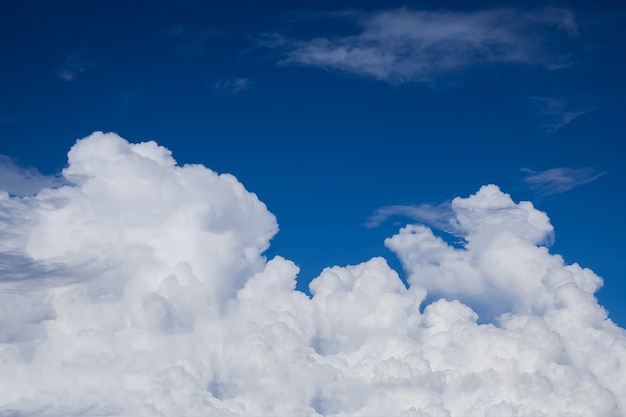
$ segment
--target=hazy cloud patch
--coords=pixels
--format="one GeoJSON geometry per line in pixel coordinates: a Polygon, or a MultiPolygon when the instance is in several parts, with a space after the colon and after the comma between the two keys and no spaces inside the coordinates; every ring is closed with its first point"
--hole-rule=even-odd
{"type": "Polygon", "coordinates": [[[449,202],[437,205],[429,204],[428,203],[415,206],[407,205],[391,205],[382,207],[376,210],[366,223],[367,227],[371,228],[379,226],[390,218],[398,216],[408,218],[412,220],[435,228],[454,235],[460,235],[461,231],[460,227],[456,224],[453,211],[449,202]]]}
{"type": "Polygon", "coordinates": [[[60,68],[58,69],[57,74],[60,79],[67,82],[72,82],[78,77],[92,70],[99,68],[107,61],[94,57],[92,53],[86,49],[80,48],[65,56],[64,61],[60,68]]]}
{"type": "Polygon", "coordinates": [[[335,36],[323,35],[302,39],[280,34],[269,38],[266,45],[281,49],[284,54],[283,64],[311,66],[379,80],[396,84],[414,81],[421,82],[432,82],[440,76],[484,64],[517,64],[542,66],[549,69],[569,65],[570,59],[567,52],[554,49],[554,39],[560,39],[565,43],[578,35],[576,19],[570,9],[553,7],[525,11],[506,8],[492,9],[470,12],[436,11],[420,11],[407,8],[368,13],[352,11],[330,14],[328,18],[345,20],[357,26],[356,34],[335,36]]]}
{"type": "Polygon", "coordinates": [[[593,167],[588,167],[576,169],[564,167],[550,169],[543,171],[534,171],[527,168],[521,170],[527,173],[523,181],[533,190],[537,191],[539,194],[548,196],[562,193],[573,189],[581,185],[595,181],[607,173],[605,172],[597,172],[593,167]]]}
{"type": "Polygon", "coordinates": [[[540,114],[549,120],[543,126],[548,133],[553,133],[572,122],[577,118],[583,115],[591,112],[597,109],[597,107],[588,105],[574,106],[564,99],[555,97],[530,97],[540,114]]]}

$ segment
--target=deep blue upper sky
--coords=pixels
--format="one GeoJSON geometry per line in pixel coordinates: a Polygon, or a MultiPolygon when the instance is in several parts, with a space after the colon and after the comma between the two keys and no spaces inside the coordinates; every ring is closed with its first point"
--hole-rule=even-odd
{"type": "Polygon", "coordinates": [[[605,279],[605,288],[597,295],[617,324],[626,325],[624,262],[626,223],[623,219],[625,134],[626,10],[607,2],[560,2],[548,7],[542,2],[518,4],[447,2],[334,1],[270,2],[243,1],[220,4],[204,1],[26,1],[2,4],[0,11],[0,98],[0,153],[46,174],[56,174],[65,166],[67,150],[79,139],[96,130],[113,131],[133,142],[153,140],[170,149],[179,163],[202,163],[216,171],[232,173],[276,214],[281,229],[267,255],[279,254],[299,264],[301,289],[326,266],[352,264],[383,254],[398,271],[399,265],[382,241],[411,219],[392,217],[373,229],[364,226],[377,209],[391,205],[439,204],[475,192],[482,184],[495,183],[516,200],[529,200],[549,215],[557,233],[551,251],[590,268],[605,279]]]}

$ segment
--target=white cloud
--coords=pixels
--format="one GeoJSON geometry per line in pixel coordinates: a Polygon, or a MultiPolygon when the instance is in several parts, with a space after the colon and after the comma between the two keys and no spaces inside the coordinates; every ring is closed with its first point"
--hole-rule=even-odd
{"type": "Polygon", "coordinates": [[[547,216],[526,202],[516,203],[494,186],[487,186],[471,197],[455,199],[450,207],[468,242],[463,249],[449,247],[423,226],[409,226],[386,242],[399,255],[410,277],[408,289],[382,257],[355,266],[326,268],[310,285],[312,297],[295,290],[297,266],[280,256],[268,261],[261,255],[277,230],[275,219],[261,202],[230,175],[219,175],[200,165],[178,166],[168,150],[152,142],[131,144],[116,135],[96,133],[73,146],[64,176],[72,185],[42,190],[35,196],[15,197],[0,193],[0,405],[0,415],[143,416],[450,416],[530,415],[537,416],[623,416],[626,410],[626,332],[611,322],[593,295],[602,282],[592,271],[570,264],[537,244],[553,231],[547,216]],[[477,324],[477,314],[470,306],[492,309],[492,324],[477,324]],[[447,297],[424,306],[428,290],[447,297]]]}
{"type": "Polygon", "coordinates": [[[541,281],[549,268],[562,266],[562,259],[549,254],[545,247],[536,246],[550,240],[553,230],[546,215],[534,209],[530,202],[516,204],[495,186],[485,186],[476,194],[467,199],[456,198],[451,205],[460,229],[464,231],[466,243],[465,248],[459,249],[451,247],[438,237],[434,236],[429,228],[419,225],[411,225],[402,229],[399,234],[386,240],[385,244],[398,255],[409,275],[408,279],[411,284],[418,284],[434,294],[456,297],[466,297],[467,301],[486,309],[490,314],[498,314],[508,311],[524,314],[542,313],[550,304],[552,295],[547,293],[541,281]]]}
{"type": "Polygon", "coordinates": [[[559,167],[537,172],[529,169],[522,169],[529,174],[524,178],[524,182],[532,189],[543,195],[553,195],[562,193],[570,190],[580,185],[586,184],[595,181],[607,173],[603,172],[598,173],[595,169],[589,167],[578,169],[563,167],[559,167]]]}
{"type": "Polygon", "coordinates": [[[402,9],[368,13],[347,12],[333,15],[329,17],[346,19],[359,27],[359,32],[349,36],[322,36],[304,40],[280,36],[274,37],[267,45],[282,49],[285,54],[284,63],[318,67],[394,83],[401,83],[413,81],[430,82],[444,74],[469,68],[479,64],[506,63],[536,65],[554,68],[570,64],[567,55],[551,49],[548,44],[554,45],[554,39],[565,39],[575,37],[577,33],[575,18],[569,9],[552,7],[526,11],[502,8],[471,12],[431,11],[418,11],[402,9]]]}

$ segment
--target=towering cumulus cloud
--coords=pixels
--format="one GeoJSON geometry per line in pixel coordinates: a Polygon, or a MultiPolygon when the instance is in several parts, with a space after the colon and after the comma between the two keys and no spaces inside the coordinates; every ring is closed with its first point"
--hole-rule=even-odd
{"type": "Polygon", "coordinates": [[[593,295],[603,281],[590,270],[566,263],[543,246],[553,233],[548,217],[526,202],[516,203],[494,185],[484,186],[474,195],[452,201],[455,225],[466,234],[463,247],[452,247],[421,225],[409,225],[385,242],[401,260],[408,276],[408,288],[381,257],[354,266],[326,268],[310,285],[311,297],[295,290],[297,267],[287,259],[262,257],[278,227],[272,213],[234,178],[196,165],[177,166],[169,151],[152,142],[131,144],[114,134],[95,133],[72,147],[64,176],[67,184],[22,197],[0,193],[0,416],[403,416],[407,417],[508,416],[623,416],[626,412],[626,332],[611,322],[593,295]]]}

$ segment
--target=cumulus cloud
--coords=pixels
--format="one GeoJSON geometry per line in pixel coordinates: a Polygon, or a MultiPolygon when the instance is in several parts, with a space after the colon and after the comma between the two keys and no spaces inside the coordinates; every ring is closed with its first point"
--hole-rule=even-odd
{"type": "Polygon", "coordinates": [[[275,36],[267,45],[279,48],[286,54],[283,63],[318,67],[398,84],[411,81],[430,82],[442,75],[479,65],[496,63],[538,65],[550,68],[557,68],[570,64],[570,58],[561,50],[554,50],[555,39],[559,39],[561,45],[577,36],[577,23],[570,9],[551,7],[526,11],[505,8],[468,12],[436,11],[417,11],[404,8],[370,13],[348,12],[334,14],[328,18],[343,19],[357,26],[357,33],[343,36],[323,36],[301,39],[285,36],[275,36]]]}
{"type": "Polygon", "coordinates": [[[423,287],[437,295],[460,297],[493,313],[500,314],[509,311],[524,314],[540,314],[552,303],[551,296],[541,281],[550,267],[562,264],[562,260],[548,253],[546,248],[537,245],[550,240],[553,230],[546,215],[536,210],[529,202],[515,203],[495,186],[485,186],[476,194],[467,199],[456,198],[451,205],[459,226],[465,233],[466,246],[461,249],[451,247],[434,235],[430,229],[421,225],[410,225],[402,229],[399,234],[386,240],[385,244],[398,255],[409,275],[408,280],[423,287]]]}
{"type": "Polygon", "coordinates": [[[588,167],[577,169],[562,167],[549,169],[544,171],[535,171],[528,169],[523,169],[527,174],[523,181],[532,189],[543,195],[553,195],[562,193],[570,190],[580,185],[586,184],[595,181],[607,173],[605,172],[597,172],[594,168],[588,167]]]}
{"type": "Polygon", "coordinates": [[[622,416],[626,411],[626,332],[611,322],[593,295],[603,281],[589,269],[567,264],[540,244],[553,232],[548,217],[527,202],[516,203],[495,185],[483,186],[474,196],[454,199],[450,208],[465,236],[464,248],[450,248],[425,226],[409,225],[385,243],[399,256],[409,276],[407,287],[385,260],[377,257],[357,265],[328,267],[310,285],[311,297],[295,289],[298,267],[282,256],[267,260],[262,256],[277,228],[275,217],[233,177],[196,165],[179,166],[169,151],[153,142],[132,144],[114,134],[94,133],[71,148],[63,175],[70,184],[21,197],[0,193],[0,365],[0,415],[137,416],[421,416],[622,416]],[[493,314],[486,325],[477,323],[481,305],[493,314]],[[428,292],[442,297],[426,305],[428,292]]]}

